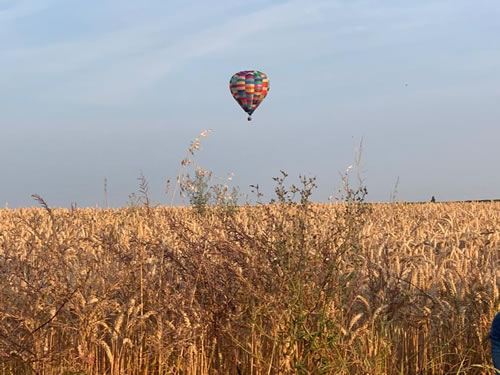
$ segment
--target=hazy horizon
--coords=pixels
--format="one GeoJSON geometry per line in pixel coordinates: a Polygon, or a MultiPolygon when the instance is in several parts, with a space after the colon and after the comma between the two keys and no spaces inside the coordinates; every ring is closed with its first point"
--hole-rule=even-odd
{"type": "Polygon", "coordinates": [[[406,2],[361,0],[255,1],[251,3],[235,0],[208,3],[198,0],[190,0],[174,5],[154,0],[147,4],[130,1],[20,0],[0,0],[0,104],[0,176],[0,206],[18,207],[38,205],[30,195],[39,194],[53,207],[104,205],[104,181],[106,177],[108,204],[112,207],[126,206],[130,193],[137,192],[141,170],[148,182],[153,203],[168,204],[171,197],[164,194],[166,179],[174,181],[191,140],[208,128],[213,129],[194,156],[201,166],[221,177],[234,173],[231,184],[249,194],[249,184],[260,184],[268,201],[275,185],[271,178],[285,170],[295,184],[299,174],[318,177],[314,201],[326,201],[341,183],[339,175],[353,162],[355,148],[363,138],[362,171],[370,202],[389,201],[398,177],[396,201],[429,201],[433,195],[439,201],[500,199],[499,161],[500,117],[500,2],[493,0],[427,0],[406,2]],[[229,79],[235,72],[251,68],[265,72],[270,78],[270,92],[250,122],[229,93],[229,79]]]}

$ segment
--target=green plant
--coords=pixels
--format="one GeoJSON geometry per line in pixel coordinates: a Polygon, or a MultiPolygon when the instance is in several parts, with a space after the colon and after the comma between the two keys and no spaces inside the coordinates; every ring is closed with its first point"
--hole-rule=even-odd
{"type": "Polygon", "coordinates": [[[187,196],[190,205],[194,207],[199,214],[204,214],[212,198],[212,195],[209,184],[211,177],[211,172],[208,172],[198,167],[195,171],[195,176],[192,178],[188,173],[181,186],[181,194],[187,196]]]}

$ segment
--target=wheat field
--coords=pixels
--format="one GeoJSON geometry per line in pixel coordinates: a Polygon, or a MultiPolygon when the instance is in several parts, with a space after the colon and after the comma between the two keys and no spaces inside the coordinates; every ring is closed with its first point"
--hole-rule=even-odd
{"type": "Polygon", "coordinates": [[[191,208],[133,207],[118,209],[67,209],[35,208],[0,209],[0,374],[253,374],[491,374],[489,335],[490,321],[500,309],[500,203],[352,204],[275,204],[238,208],[232,211],[214,208],[201,215],[191,208]]]}

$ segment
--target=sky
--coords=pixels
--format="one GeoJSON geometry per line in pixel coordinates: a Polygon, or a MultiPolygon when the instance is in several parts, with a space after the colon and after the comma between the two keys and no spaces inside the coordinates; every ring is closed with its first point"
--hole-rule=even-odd
{"type": "MultiPolygon", "coordinates": [[[[138,193],[141,172],[148,182],[150,199],[157,204],[169,204],[172,191],[165,193],[166,180],[174,181],[191,141],[206,129],[212,129],[195,154],[196,163],[220,178],[214,181],[236,186],[252,201],[249,185],[259,184],[266,200],[272,199],[275,184],[272,179],[283,170],[289,174],[290,183],[297,183],[299,175],[318,178],[313,200],[326,201],[335,194],[341,183],[340,175],[353,163],[356,148],[363,143],[360,170],[371,202],[404,201],[428,201],[434,195],[438,201],[500,198],[500,2],[496,0],[270,0],[178,1],[150,0],[146,2],[127,0],[0,0],[0,207],[20,207],[38,205],[30,195],[40,194],[51,207],[125,206],[131,193],[138,193]],[[249,69],[261,70],[270,77],[270,92],[250,121],[229,92],[228,81],[235,72],[249,69]]],[[[354,169],[349,172],[356,185],[354,169]]]]}

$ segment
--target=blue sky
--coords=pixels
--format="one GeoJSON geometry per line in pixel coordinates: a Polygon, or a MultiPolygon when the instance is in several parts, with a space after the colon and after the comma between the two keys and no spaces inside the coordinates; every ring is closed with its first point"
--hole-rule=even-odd
{"type": "Polygon", "coordinates": [[[274,185],[271,179],[285,169],[295,183],[297,175],[317,176],[319,188],[313,198],[324,202],[340,184],[339,173],[352,163],[355,146],[363,138],[362,172],[369,192],[368,201],[388,201],[398,178],[397,200],[416,201],[429,200],[433,194],[439,200],[500,198],[500,102],[500,2],[496,0],[369,0],[247,1],[233,0],[210,2],[198,0],[176,1],[84,0],[0,0],[0,176],[0,206],[18,207],[34,205],[31,194],[40,194],[52,206],[68,206],[74,201],[80,206],[103,205],[103,179],[108,179],[108,201],[111,206],[125,206],[129,194],[138,190],[137,178],[142,171],[150,184],[150,194],[155,202],[165,204],[170,200],[164,193],[165,180],[175,178],[190,141],[206,128],[213,129],[196,156],[198,164],[222,177],[234,172],[232,184],[249,193],[249,184],[259,184],[269,199],[274,185]],[[232,74],[243,69],[259,69],[270,77],[270,93],[249,122],[229,93],[228,82],[232,74]]]}

